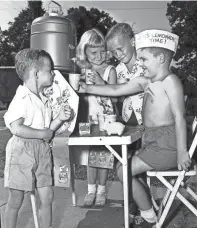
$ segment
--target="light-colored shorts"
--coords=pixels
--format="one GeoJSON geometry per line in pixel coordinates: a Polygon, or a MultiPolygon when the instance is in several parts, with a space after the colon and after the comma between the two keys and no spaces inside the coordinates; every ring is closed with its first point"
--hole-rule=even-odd
{"type": "Polygon", "coordinates": [[[4,186],[10,188],[27,191],[31,191],[37,188],[43,187],[52,186],[52,164],[51,149],[48,143],[42,140],[38,139],[26,139],[15,136],[13,136],[8,142],[6,149],[6,161],[4,175],[5,183],[4,181],[4,186]]]}
{"type": "Polygon", "coordinates": [[[137,155],[141,160],[151,167],[156,170],[165,170],[177,167],[177,153],[176,138],[175,125],[171,125],[169,126],[163,126],[152,128],[145,128],[142,139],[142,147],[137,155]]]}

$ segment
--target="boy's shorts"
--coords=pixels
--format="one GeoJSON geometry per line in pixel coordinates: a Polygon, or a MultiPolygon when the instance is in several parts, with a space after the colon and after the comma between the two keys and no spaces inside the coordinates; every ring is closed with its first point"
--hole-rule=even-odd
{"type": "Polygon", "coordinates": [[[5,183],[4,181],[4,186],[10,188],[26,191],[31,191],[37,188],[43,187],[52,186],[52,166],[51,149],[48,143],[42,140],[38,139],[26,139],[15,136],[13,136],[8,142],[6,149],[6,161],[4,175],[5,183]]]}
{"type": "Polygon", "coordinates": [[[177,167],[177,151],[175,125],[171,125],[169,126],[163,126],[152,128],[145,128],[142,139],[142,147],[139,151],[139,152],[136,156],[138,157],[145,163],[151,167],[156,170],[165,170],[177,167]]]}

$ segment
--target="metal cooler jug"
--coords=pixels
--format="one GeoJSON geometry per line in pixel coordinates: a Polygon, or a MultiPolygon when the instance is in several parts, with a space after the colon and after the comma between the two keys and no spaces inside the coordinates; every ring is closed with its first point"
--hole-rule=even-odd
{"type": "MultiPolygon", "coordinates": [[[[60,10],[59,12],[47,13],[43,16],[35,19],[32,23],[31,28],[31,35],[30,46],[31,48],[42,49],[48,52],[51,56],[54,62],[54,68],[67,73],[72,71],[72,62],[71,58],[75,57],[76,37],[76,31],[74,23],[69,19],[63,16],[62,6],[55,2],[54,0],[49,3],[53,2],[59,6],[60,10]]],[[[49,5],[48,8],[49,11],[49,5]]]]}

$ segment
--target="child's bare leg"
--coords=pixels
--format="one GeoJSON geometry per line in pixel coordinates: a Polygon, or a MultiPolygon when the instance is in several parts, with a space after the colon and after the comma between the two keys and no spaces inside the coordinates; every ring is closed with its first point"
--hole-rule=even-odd
{"type": "MultiPolygon", "coordinates": [[[[131,162],[131,164],[129,172],[133,176],[132,181],[132,192],[133,193],[129,192],[130,203],[133,197],[138,206],[141,211],[141,213],[142,217],[150,222],[155,221],[156,217],[156,216],[152,208],[152,202],[151,204],[150,194],[148,188],[148,186],[146,187],[147,184],[143,181],[142,183],[141,180],[136,178],[135,176],[145,172],[149,170],[152,170],[152,167],[149,166],[142,161],[136,156],[133,156],[131,162]],[[147,217],[150,217],[151,219],[152,220],[147,219],[147,217]],[[152,219],[153,217],[153,221],[152,219]]],[[[117,164],[116,169],[117,167],[117,175],[120,179],[121,181],[122,175],[122,166],[121,164],[117,164]]],[[[128,190],[131,191],[131,188],[128,190]]]]}
{"type": "Polygon", "coordinates": [[[155,223],[157,220],[157,218],[152,206],[152,205],[148,188],[146,187],[146,183],[142,183],[141,181],[136,178],[136,175],[143,173],[147,171],[152,170],[152,167],[149,166],[136,156],[133,156],[131,164],[131,172],[133,177],[132,179],[132,183],[133,197],[137,204],[141,212],[141,216],[148,222],[151,223],[155,223]]]}
{"type": "Polygon", "coordinates": [[[106,184],[108,176],[108,172],[109,170],[105,168],[99,168],[98,171],[98,176],[99,174],[98,181],[98,185],[96,199],[95,205],[100,206],[104,206],[106,202],[107,197],[106,192],[106,184]]]}
{"type": "Polygon", "coordinates": [[[123,174],[122,163],[121,162],[117,162],[116,167],[116,174],[118,178],[121,183],[122,185],[123,183],[123,174]]]}
{"type": "Polygon", "coordinates": [[[96,184],[97,169],[98,168],[88,166],[87,169],[88,183],[89,184],[91,185],[96,184]]]}
{"type": "Polygon", "coordinates": [[[84,206],[87,206],[88,207],[93,205],[96,195],[96,182],[97,172],[97,168],[93,167],[89,167],[88,165],[87,169],[88,183],[88,194],[86,194],[84,201],[84,206]]]}
{"type": "Polygon", "coordinates": [[[41,204],[40,205],[39,211],[40,223],[40,227],[44,228],[48,228],[52,227],[52,208],[53,194],[53,190],[51,186],[47,187],[37,188],[41,204]]]}
{"type": "Polygon", "coordinates": [[[132,187],[133,197],[140,210],[145,211],[145,210],[149,210],[152,206],[150,198],[146,188],[145,187],[138,178],[134,177],[132,179],[132,187]]]}
{"type": "Polygon", "coordinates": [[[95,196],[96,192],[96,184],[97,172],[97,168],[93,167],[89,167],[88,165],[87,169],[88,183],[88,194],[94,194],[95,196]]]}
{"type": "MultiPolygon", "coordinates": [[[[137,213],[137,207],[135,202],[133,198],[132,187],[131,188],[132,184],[132,177],[130,171],[131,157],[128,161],[128,167],[129,165],[128,172],[129,170],[128,175],[128,181],[129,187],[128,185],[129,189],[128,191],[129,193],[129,210],[130,218],[133,218],[137,213]]],[[[123,173],[122,166],[121,162],[118,162],[116,165],[116,171],[117,177],[118,177],[120,182],[121,182],[122,185],[123,183],[123,173]]]]}
{"type": "Polygon", "coordinates": [[[6,206],[4,221],[5,223],[5,228],[16,228],[16,226],[18,214],[19,209],[20,209],[23,202],[24,196],[24,191],[17,190],[13,189],[9,189],[9,195],[8,202],[6,206]]]}
{"type": "Polygon", "coordinates": [[[99,178],[98,183],[100,185],[105,186],[107,181],[108,175],[109,170],[105,168],[99,168],[98,171],[99,178]]]}

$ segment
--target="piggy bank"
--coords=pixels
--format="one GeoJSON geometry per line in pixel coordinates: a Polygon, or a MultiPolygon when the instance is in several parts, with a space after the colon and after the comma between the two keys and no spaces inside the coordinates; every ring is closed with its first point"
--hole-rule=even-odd
{"type": "Polygon", "coordinates": [[[105,131],[106,131],[108,135],[115,134],[121,135],[123,132],[125,127],[126,126],[119,122],[115,122],[109,123],[109,122],[105,124],[105,131]]]}

